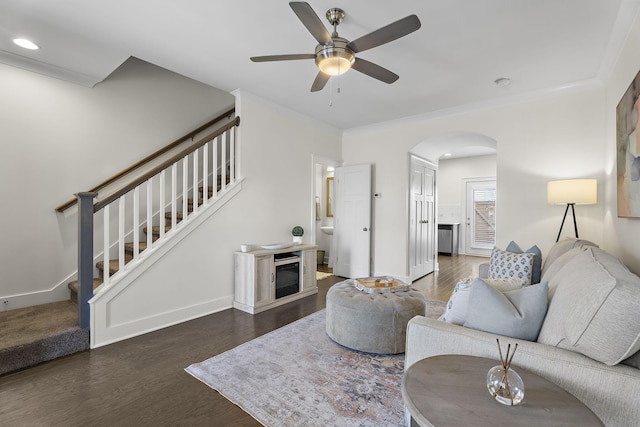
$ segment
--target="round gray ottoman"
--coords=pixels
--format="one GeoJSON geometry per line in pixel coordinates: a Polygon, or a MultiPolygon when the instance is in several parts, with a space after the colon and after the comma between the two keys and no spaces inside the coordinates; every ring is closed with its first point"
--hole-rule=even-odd
{"type": "Polygon", "coordinates": [[[356,289],[351,279],[334,285],[329,290],[326,298],[326,332],[331,339],[344,346],[355,350],[372,353],[389,354],[401,353],[405,351],[405,337],[407,324],[410,319],[417,315],[425,315],[426,305],[426,298],[419,292],[414,290],[380,293],[369,293],[356,289]]]}

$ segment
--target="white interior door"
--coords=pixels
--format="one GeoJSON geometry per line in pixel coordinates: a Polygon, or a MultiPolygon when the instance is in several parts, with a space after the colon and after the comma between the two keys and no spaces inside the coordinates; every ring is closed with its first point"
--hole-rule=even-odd
{"type": "Polygon", "coordinates": [[[496,183],[495,179],[489,179],[485,180],[475,180],[466,182],[466,253],[472,255],[489,256],[495,244],[496,216],[495,217],[496,195],[496,183]]]}
{"type": "Polygon", "coordinates": [[[411,157],[411,191],[409,227],[409,239],[410,245],[409,252],[411,280],[415,280],[434,271],[435,265],[435,168],[420,159],[411,157]]]}
{"type": "Polygon", "coordinates": [[[335,193],[333,249],[334,249],[333,271],[335,275],[350,278],[367,277],[370,273],[371,217],[371,164],[365,164],[335,168],[334,189],[335,193]]]}

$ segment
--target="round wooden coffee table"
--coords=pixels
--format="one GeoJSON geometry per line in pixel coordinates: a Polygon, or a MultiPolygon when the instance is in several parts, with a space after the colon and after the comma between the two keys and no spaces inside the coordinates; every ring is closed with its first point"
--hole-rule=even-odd
{"type": "Polygon", "coordinates": [[[401,388],[404,402],[412,417],[412,425],[427,426],[523,426],[542,425],[565,426],[604,426],[598,417],[587,407],[576,398],[558,386],[536,375],[514,365],[514,370],[523,378],[525,389],[525,397],[523,402],[516,406],[507,406],[499,403],[491,396],[486,387],[486,375],[491,367],[499,365],[500,361],[470,356],[456,355],[433,356],[416,362],[404,374],[401,388]]]}

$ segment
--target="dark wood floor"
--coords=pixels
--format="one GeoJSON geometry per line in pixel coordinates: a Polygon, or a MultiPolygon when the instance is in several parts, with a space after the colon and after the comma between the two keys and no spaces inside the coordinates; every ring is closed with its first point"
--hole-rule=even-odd
{"type": "Polygon", "coordinates": [[[463,255],[455,256],[441,256],[438,257],[439,271],[433,274],[430,274],[412,283],[412,285],[423,293],[427,298],[432,299],[447,301],[458,281],[466,278],[478,276],[478,266],[482,263],[488,262],[488,258],[484,257],[468,256],[463,255]]]}
{"type": "MultiPolygon", "coordinates": [[[[12,374],[0,377],[0,425],[5,426],[251,426],[260,426],[257,422],[238,407],[185,372],[184,368],[193,363],[199,362],[324,308],[327,289],[342,278],[335,276],[319,281],[319,294],[254,315],[231,309],[138,337],[104,347],[76,354],[12,374]]],[[[446,300],[458,279],[468,276],[483,258],[459,256],[455,257],[440,257],[441,272],[425,277],[414,283],[429,298],[446,300]]]]}

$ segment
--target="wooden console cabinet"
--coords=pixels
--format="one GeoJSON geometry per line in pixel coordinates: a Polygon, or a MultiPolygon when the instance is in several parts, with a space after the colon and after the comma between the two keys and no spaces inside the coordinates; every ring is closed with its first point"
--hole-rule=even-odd
{"type": "Polygon", "coordinates": [[[235,283],[234,308],[253,314],[314,294],[318,293],[316,278],[317,252],[317,246],[302,244],[286,248],[271,250],[263,249],[246,252],[234,252],[235,283]]]}

